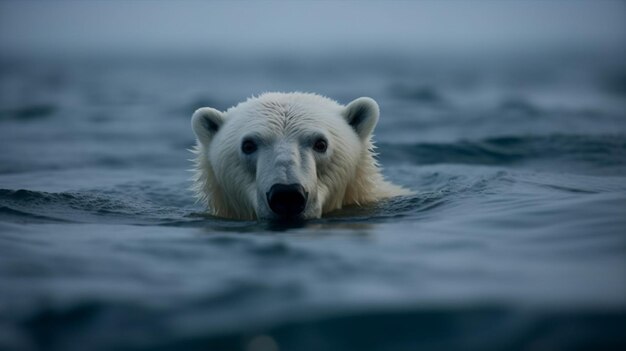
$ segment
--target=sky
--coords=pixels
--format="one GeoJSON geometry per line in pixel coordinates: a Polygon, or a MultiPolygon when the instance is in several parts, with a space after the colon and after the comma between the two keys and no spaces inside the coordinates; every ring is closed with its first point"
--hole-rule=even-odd
{"type": "Polygon", "coordinates": [[[416,51],[441,50],[475,51],[537,47],[542,48],[579,47],[596,49],[626,47],[626,2],[620,1],[406,1],[343,1],[339,2],[235,1],[8,1],[0,1],[0,52],[11,54],[85,54],[160,52],[231,52],[253,53],[278,51],[309,52],[350,49],[379,51],[392,50],[416,51]]]}

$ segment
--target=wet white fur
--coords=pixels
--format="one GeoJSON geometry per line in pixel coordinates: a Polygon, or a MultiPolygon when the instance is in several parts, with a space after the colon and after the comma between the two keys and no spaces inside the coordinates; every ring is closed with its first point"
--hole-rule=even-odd
{"type": "Polygon", "coordinates": [[[194,189],[200,201],[206,204],[209,213],[216,216],[237,219],[273,218],[273,214],[269,208],[265,195],[273,184],[302,184],[310,196],[303,217],[314,218],[347,205],[371,203],[381,199],[410,193],[409,191],[384,180],[376,160],[371,136],[379,116],[378,104],[370,98],[358,98],[345,107],[326,97],[305,93],[267,93],[257,97],[253,97],[223,112],[210,108],[199,108],[192,117],[192,126],[197,138],[195,166],[194,189]],[[243,138],[252,138],[258,145],[258,150],[249,156],[240,151],[243,138]],[[328,140],[328,150],[324,153],[313,151],[313,144],[320,136],[328,140]]]}

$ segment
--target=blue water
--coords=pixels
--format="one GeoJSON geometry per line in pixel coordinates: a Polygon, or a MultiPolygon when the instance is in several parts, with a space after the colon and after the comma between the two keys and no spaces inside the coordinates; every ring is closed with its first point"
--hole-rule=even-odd
{"type": "Polygon", "coordinates": [[[135,350],[158,349],[196,350],[487,350],[626,349],[626,60],[617,54],[598,57],[554,55],[533,58],[505,57],[484,59],[390,55],[389,56],[251,57],[60,59],[2,59],[0,66],[0,350],[135,350]],[[348,208],[296,226],[213,218],[202,214],[189,189],[193,139],[188,119],[197,107],[211,106],[223,109],[255,93],[295,90],[317,92],[346,103],[362,95],[378,100],[382,113],[375,137],[386,177],[414,190],[417,194],[359,208],[348,208]]]}

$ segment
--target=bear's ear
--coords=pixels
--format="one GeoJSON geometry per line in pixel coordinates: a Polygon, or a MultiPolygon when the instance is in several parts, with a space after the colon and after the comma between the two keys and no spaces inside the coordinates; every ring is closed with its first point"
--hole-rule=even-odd
{"type": "Polygon", "coordinates": [[[377,103],[372,99],[368,97],[362,97],[354,100],[345,107],[344,116],[347,122],[356,132],[360,139],[364,141],[368,139],[372,133],[377,123],[379,116],[379,108],[377,103]]]}
{"type": "Polygon", "coordinates": [[[194,113],[191,120],[192,128],[197,138],[203,145],[208,146],[213,137],[222,126],[224,119],[223,113],[215,109],[208,107],[197,109],[194,113]]]}

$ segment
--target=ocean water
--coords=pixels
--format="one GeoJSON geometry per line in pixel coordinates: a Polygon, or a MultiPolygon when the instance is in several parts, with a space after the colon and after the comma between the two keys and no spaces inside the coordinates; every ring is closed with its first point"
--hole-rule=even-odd
{"type": "Polygon", "coordinates": [[[225,56],[194,58],[2,59],[0,66],[0,349],[5,350],[420,350],[595,350],[626,349],[626,67],[623,55],[548,55],[526,58],[514,56],[491,58],[346,55],[310,57],[255,57],[225,56]],[[311,91],[345,102],[368,95],[380,103],[381,118],[375,134],[385,177],[414,190],[416,194],[358,208],[349,208],[294,226],[265,222],[228,220],[206,216],[189,189],[193,139],[189,119],[196,107],[210,106],[222,109],[264,91],[311,91]]]}

